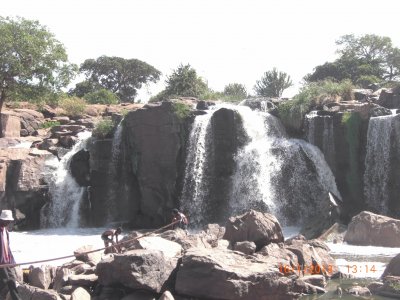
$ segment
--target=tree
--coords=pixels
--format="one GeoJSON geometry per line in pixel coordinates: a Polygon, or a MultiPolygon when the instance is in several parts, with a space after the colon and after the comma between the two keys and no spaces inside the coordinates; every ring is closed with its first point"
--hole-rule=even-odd
{"type": "Polygon", "coordinates": [[[147,84],[149,82],[156,82],[160,79],[161,72],[152,66],[144,62],[137,59],[126,59],[119,57],[114,57],[102,56],[96,59],[88,59],[84,61],[79,70],[84,73],[86,77],[85,81],[78,84],[74,92],[76,95],[82,97],[86,93],[93,92],[101,88],[107,89],[115,94],[123,102],[134,102],[135,97],[137,94],[137,90],[141,88],[143,84],[147,84]]]}
{"type": "Polygon", "coordinates": [[[208,91],[208,87],[201,77],[198,76],[196,70],[189,65],[191,64],[184,65],[180,64],[177,69],[173,70],[172,74],[166,79],[166,88],[164,92],[164,96],[169,97],[173,96],[192,97],[200,97],[208,91]]]}
{"type": "Polygon", "coordinates": [[[336,43],[339,47],[337,51],[340,57],[333,62],[328,62],[315,68],[313,73],[306,75],[305,80],[311,82],[332,78],[338,81],[345,79],[351,79],[353,83],[364,82],[367,77],[370,80],[377,77],[379,81],[390,81],[394,80],[400,76],[400,49],[393,46],[390,38],[369,34],[357,37],[351,34],[342,36],[336,43]]]}
{"type": "Polygon", "coordinates": [[[262,78],[256,82],[254,89],[257,95],[267,97],[281,97],[284,90],[293,85],[290,77],[287,73],[279,71],[274,67],[273,70],[265,72],[262,78]]]}
{"type": "Polygon", "coordinates": [[[233,83],[226,85],[224,89],[224,95],[234,100],[242,100],[246,98],[247,96],[247,92],[246,87],[242,84],[236,83],[233,83]]]}
{"type": "Polygon", "coordinates": [[[66,51],[64,47],[59,41],[55,39],[54,35],[36,21],[29,20],[22,18],[13,19],[0,17],[0,114],[5,101],[10,98],[25,98],[32,101],[47,94],[60,92],[61,88],[65,87],[73,77],[76,70],[76,66],[68,63],[68,59],[66,51]]]}

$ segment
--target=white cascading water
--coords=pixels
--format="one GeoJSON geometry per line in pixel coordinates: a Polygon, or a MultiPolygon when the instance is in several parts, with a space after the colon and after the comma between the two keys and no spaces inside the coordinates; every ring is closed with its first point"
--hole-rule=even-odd
{"type": "Polygon", "coordinates": [[[123,130],[122,119],[121,122],[118,124],[113,137],[111,151],[111,159],[109,164],[108,185],[108,195],[106,204],[108,216],[107,214],[107,222],[111,222],[113,218],[116,214],[117,207],[116,206],[116,197],[117,191],[119,184],[120,177],[118,173],[118,168],[120,160],[121,147],[121,143],[123,130]]]}
{"type": "Polygon", "coordinates": [[[207,134],[209,130],[210,120],[214,110],[212,111],[207,111],[207,114],[197,116],[195,119],[190,133],[188,149],[186,161],[185,173],[181,202],[183,211],[190,212],[191,223],[198,224],[203,220],[202,211],[204,211],[205,199],[208,190],[207,187],[207,180],[204,179],[207,156],[207,134]]]}
{"type": "Polygon", "coordinates": [[[312,144],[320,147],[322,151],[329,166],[335,166],[335,148],[333,126],[333,117],[329,115],[318,115],[316,111],[312,111],[306,115],[307,133],[307,138],[308,142],[312,144]],[[316,141],[316,128],[323,126],[322,141],[316,141]],[[322,119],[324,124],[319,124],[316,126],[317,121],[322,119]]]}
{"type": "Polygon", "coordinates": [[[364,184],[364,192],[365,200],[369,207],[374,209],[379,213],[386,214],[388,213],[389,191],[389,177],[391,166],[391,157],[396,156],[396,154],[392,151],[399,151],[400,143],[400,114],[396,115],[390,115],[370,118],[368,127],[365,163],[364,184]]]}
{"type": "Polygon", "coordinates": [[[46,162],[46,167],[45,176],[49,185],[49,193],[51,198],[51,202],[45,215],[41,214],[41,227],[79,227],[79,210],[82,197],[86,189],[86,187],[79,186],[69,171],[69,167],[72,156],[86,147],[86,143],[91,136],[91,132],[84,131],[78,134],[78,141],[69,152],[64,155],[60,161],[54,157],[46,162]]]}
{"type": "Polygon", "coordinates": [[[261,200],[268,208],[271,213],[276,213],[275,188],[272,177],[275,172],[279,171],[280,167],[280,162],[271,152],[272,145],[276,139],[286,135],[278,125],[274,117],[264,112],[254,111],[245,106],[233,106],[229,108],[236,110],[242,118],[243,128],[248,137],[249,141],[243,148],[239,150],[235,158],[236,167],[236,171],[233,177],[233,184],[232,197],[230,203],[233,215],[239,212],[261,200]]]}

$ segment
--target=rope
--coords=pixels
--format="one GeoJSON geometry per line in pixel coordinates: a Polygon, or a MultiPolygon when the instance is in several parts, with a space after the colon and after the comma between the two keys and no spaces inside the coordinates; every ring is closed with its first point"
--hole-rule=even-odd
{"type": "MultiPolygon", "coordinates": [[[[156,233],[180,222],[180,219],[169,224],[150,232],[144,234],[140,236],[127,240],[112,244],[111,246],[100,248],[80,253],[80,255],[83,255],[92,253],[104,250],[110,248],[112,248],[120,246],[126,243],[131,242],[150,235],[156,233]]],[[[13,267],[24,265],[29,265],[46,262],[58,260],[75,257],[75,255],[69,255],[65,256],[48,259],[34,261],[12,264],[4,264],[0,265],[0,268],[13,267]]]]}

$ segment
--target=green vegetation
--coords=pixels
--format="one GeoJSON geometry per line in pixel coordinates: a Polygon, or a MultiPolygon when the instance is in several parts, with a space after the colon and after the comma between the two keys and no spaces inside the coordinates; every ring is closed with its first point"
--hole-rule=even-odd
{"type": "Polygon", "coordinates": [[[118,104],[119,102],[119,98],[112,92],[103,88],[101,88],[101,89],[87,93],[82,97],[90,104],[118,104]]]}
{"type": "Polygon", "coordinates": [[[50,94],[56,94],[60,92],[61,88],[67,86],[74,75],[77,67],[68,63],[65,48],[59,41],[55,39],[54,35],[36,21],[29,20],[22,18],[0,18],[0,112],[4,103],[7,99],[34,101],[37,99],[44,98],[50,94]]]}
{"type": "Polygon", "coordinates": [[[372,34],[368,34],[357,37],[352,34],[343,36],[335,42],[339,47],[338,52],[341,56],[333,62],[328,62],[315,68],[314,72],[305,76],[305,80],[309,82],[324,80],[328,78],[339,81],[346,79],[350,79],[354,83],[360,84],[364,88],[369,81],[376,80],[374,83],[383,83],[399,79],[400,73],[400,49],[393,46],[390,38],[379,36],[372,34]]]}
{"type": "Polygon", "coordinates": [[[191,109],[189,105],[185,103],[181,102],[174,102],[173,105],[174,112],[177,117],[182,120],[189,116],[191,112],[191,109]]]}
{"type": "Polygon", "coordinates": [[[226,85],[224,89],[223,95],[224,100],[230,102],[238,102],[248,97],[248,94],[246,88],[243,84],[237,83],[233,83],[226,85]]]}
{"type": "Polygon", "coordinates": [[[96,59],[87,59],[80,67],[80,72],[84,73],[86,77],[86,80],[76,85],[75,89],[70,92],[70,93],[79,97],[83,97],[87,94],[95,92],[101,89],[105,89],[113,93],[123,102],[133,102],[137,94],[137,90],[141,88],[143,84],[147,84],[149,82],[158,82],[161,72],[152,66],[144,62],[137,59],[126,59],[119,57],[114,57],[102,56],[96,59]]]}
{"type": "Polygon", "coordinates": [[[348,154],[349,162],[349,170],[346,175],[346,181],[353,199],[362,199],[362,195],[361,184],[362,180],[359,176],[360,172],[359,171],[360,166],[359,165],[360,138],[362,120],[359,114],[350,112],[344,112],[342,119],[342,123],[345,127],[346,136],[346,140],[349,148],[349,156],[348,154]]]}
{"type": "Polygon", "coordinates": [[[50,120],[48,121],[46,121],[41,124],[40,128],[50,128],[54,126],[58,126],[62,124],[58,121],[50,120]]]}
{"type": "Polygon", "coordinates": [[[114,125],[113,121],[109,118],[105,118],[97,122],[92,134],[96,137],[99,138],[105,138],[110,137],[114,129],[114,125]]]}
{"type": "Polygon", "coordinates": [[[86,104],[85,100],[81,98],[75,97],[66,97],[59,101],[59,103],[60,107],[65,111],[66,115],[74,118],[82,116],[85,110],[86,104]]]}
{"type": "Polygon", "coordinates": [[[262,78],[256,82],[254,89],[257,95],[267,97],[281,97],[284,90],[288,88],[293,85],[293,84],[289,75],[283,72],[279,71],[274,67],[273,70],[265,72],[262,78]]]}
{"type": "Polygon", "coordinates": [[[324,80],[326,81],[312,82],[303,87],[300,91],[292,100],[284,102],[278,106],[278,113],[282,121],[286,127],[295,131],[299,131],[302,126],[304,120],[304,116],[313,109],[319,106],[332,102],[337,102],[341,100],[351,100],[351,90],[355,87],[348,79],[338,83],[330,80],[324,80]]]}

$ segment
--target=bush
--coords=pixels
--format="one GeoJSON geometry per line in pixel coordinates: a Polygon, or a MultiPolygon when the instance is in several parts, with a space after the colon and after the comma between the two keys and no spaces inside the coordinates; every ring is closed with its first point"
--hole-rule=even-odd
{"type": "Polygon", "coordinates": [[[78,117],[82,116],[85,110],[86,104],[85,100],[77,97],[67,97],[60,100],[59,106],[65,111],[66,115],[72,117],[78,117]]]}
{"type": "Polygon", "coordinates": [[[100,89],[95,91],[88,93],[83,97],[88,103],[93,104],[118,104],[119,102],[119,98],[115,94],[108,90],[104,89],[100,89]]]}
{"type": "Polygon", "coordinates": [[[363,75],[365,76],[361,76],[356,82],[356,84],[362,88],[370,88],[368,87],[372,84],[377,84],[381,82],[381,79],[373,75],[363,75]]]}
{"type": "Polygon", "coordinates": [[[106,138],[111,136],[114,129],[114,125],[113,121],[109,118],[105,118],[107,119],[103,119],[96,123],[96,125],[92,133],[93,135],[94,136],[98,138],[106,138]]]}
{"type": "Polygon", "coordinates": [[[185,103],[181,102],[174,102],[173,105],[174,111],[176,116],[180,119],[184,119],[190,115],[191,111],[191,109],[189,105],[185,103]]]}
{"type": "Polygon", "coordinates": [[[58,126],[62,124],[58,121],[50,120],[51,121],[46,121],[41,124],[40,127],[41,128],[50,128],[54,126],[58,126]]]}

